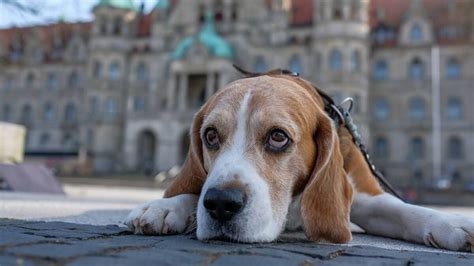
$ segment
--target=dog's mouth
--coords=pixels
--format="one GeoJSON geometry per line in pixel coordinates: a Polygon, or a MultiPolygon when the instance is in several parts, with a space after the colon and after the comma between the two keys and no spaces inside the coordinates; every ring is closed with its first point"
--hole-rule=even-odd
{"type": "Polygon", "coordinates": [[[255,242],[245,237],[242,233],[240,228],[232,221],[223,222],[219,222],[215,221],[211,226],[212,230],[211,236],[206,240],[215,241],[222,241],[236,243],[248,243],[255,242]]]}
{"type": "Polygon", "coordinates": [[[208,239],[208,241],[218,241],[236,243],[240,243],[244,244],[253,243],[261,243],[261,241],[254,240],[250,239],[243,238],[238,235],[232,235],[230,236],[223,233],[208,239]]]}

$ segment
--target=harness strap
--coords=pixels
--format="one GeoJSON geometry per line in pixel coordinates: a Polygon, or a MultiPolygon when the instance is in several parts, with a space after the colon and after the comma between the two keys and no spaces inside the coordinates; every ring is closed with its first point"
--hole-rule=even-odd
{"type": "MultiPolygon", "coordinates": [[[[322,98],[324,102],[324,109],[330,118],[335,121],[336,127],[344,126],[351,135],[353,142],[362,154],[371,172],[386,189],[392,194],[401,200],[404,201],[402,197],[392,186],[386,179],[382,173],[380,172],[372,161],[367,148],[363,143],[357,127],[354,122],[350,113],[353,105],[353,101],[352,98],[347,98],[341,104],[336,104],[332,97],[312,84],[311,85],[322,98]],[[350,106],[347,110],[343,108],[344,103],[350,102],[350,106]]],[[[299,73],[294,72],[282,69],[275,69],[265,73],[256,73],[247,71],[239,67],[234,64],[233,67],[248,78],[266,75],[288,75],[296,77],[299,77],[299,73]]]]}

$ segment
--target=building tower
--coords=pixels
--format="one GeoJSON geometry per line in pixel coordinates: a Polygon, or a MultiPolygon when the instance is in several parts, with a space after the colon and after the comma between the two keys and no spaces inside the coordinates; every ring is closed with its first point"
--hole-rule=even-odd
{"type": "Polygon", "coordinates": [[[101,0],[93,9],[95,19],[92,26],[92,35],[89,42],[90,55],[87,64],[90,71],[87,73],[89,82],[85,94],[85,110],[89,110],[84,115],[84,125],[81,132],[82,140],[82,149],[93,156],[94,168],[99,172],[122,171],[119,163],[121,154],[116,151],[122,146],[127,92],[129,86],[127,77],[129,72],[130,54],[132,50],[131,41],[136,34],[137,13],[132,0],[101,0]]]}
{"type": "Polygon", "coordinates": [[[355,104],[352,114],[366,143],[369,135],[367,116],[369,79],[368,81],[369,34],[368,13],[368,0],[314,0],[314,15],[313,42],[312,51],[315,69],[315,82],[338,102],[347,97],[353,97],[355,104]]]}

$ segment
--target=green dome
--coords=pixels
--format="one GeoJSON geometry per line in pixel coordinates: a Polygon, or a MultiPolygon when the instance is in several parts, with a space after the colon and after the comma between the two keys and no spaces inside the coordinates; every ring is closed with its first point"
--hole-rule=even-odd
{"type": "Polygon", "coordinates": [[[135,10],[135,7],[133,3],[133,0],[100,0],[96,7],[103,6],[118,8],[120,9],[135,10]]]}
{"type": "Polygon", "coordinates": [[[166,9],[170,7],[170,1],[168,0],[158,0],[157,4],[156,2],[155,8],[160,9],[166,9]]]}
{"type": "Polygon", "coordinates": [[[187,52],[194,44],[196,40],[197,40],[205,46],[206,46],[209,52],[212,56],[224,58],[229,59],[233,59],[233,50],[230,44],[221,37],[220,37],[216,31],[212,15],[209,12],[206,17],[206,22],[197,36],[189,36],[183,39],[176,47],[171,56],[172,59],[177,60],[181,59],[185,56],[187,52]]]}

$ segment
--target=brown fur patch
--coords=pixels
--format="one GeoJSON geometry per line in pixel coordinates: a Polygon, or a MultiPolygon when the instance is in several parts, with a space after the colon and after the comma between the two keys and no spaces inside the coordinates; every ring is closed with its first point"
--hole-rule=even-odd
{"type": "MultiPolygon", "coordinates": [[[[330,119],[325,113],[322,99],[308,82],[296,77],[280,75],[273,75],[239,80],[230,84],[211,98],[196,115],[191,129],[191,147],[186,161],[181,172],[165,194],[166,197],[187,193],[199,194],[206,177],[220,153],[228,148],[237,126],[237,116],[241,101],[246,93],[250,90],[251,96],[248,108],[247,127],[246,157],[255,164],[258,172],[270,186],[273,212],[286,211],[288,198],[303,191],[302,209],[305,231],[311,240],[324,239],[333,242],[348,242],[351,237],[348,223],[350,206],[352,198],[352,190],[347,174],[351,176],[355,190],[372,195],[383,193],[382,189],[366,164],[362,155],[352,142],[349,133],[344,129],[335,132],[331,125],[330,119]],[[272,128],[282,128],[293,141],[286,151],[277,153],[265,150],[265,137],[272,128]],[[209,126],[213,126],[218,130],[221,146],[218,151],[207,150],[200,139],[204,129],[209,126]]],[[[242,189],[242,183],[236,180],[225,185],[242,189]]]]}

